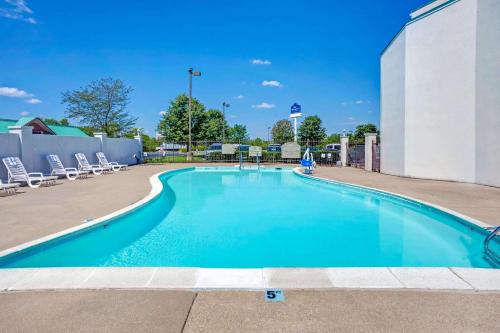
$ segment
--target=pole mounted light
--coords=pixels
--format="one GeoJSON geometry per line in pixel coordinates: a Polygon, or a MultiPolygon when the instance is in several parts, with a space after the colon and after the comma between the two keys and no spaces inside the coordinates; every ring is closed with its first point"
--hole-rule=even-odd
{"type": "Polygon", "coordinates": [[[230,104],[224,101],[222,104],[223,121],[222,138],[222,143],[226,142],[225,141],[225,108],[229,108],[230,106],[230,104]]]}
{"type": "Polygon", "coordinates": [[[190,161],[192,160],[192,77],[195,76],[201,76],[201,72],[199,71],[193,71],[193,67],[188,69],[189,77],[189,93],[188,114],[188,128],[189,134],[188,141],[189,141],[188,145],[187,160],[190,161]]]}

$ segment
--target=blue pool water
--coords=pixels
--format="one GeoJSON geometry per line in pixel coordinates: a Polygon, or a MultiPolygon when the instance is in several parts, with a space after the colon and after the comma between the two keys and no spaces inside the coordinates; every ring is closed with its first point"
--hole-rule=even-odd
{"type": "Polygon", "coordinates": [[[483,257],[483,241],[485,233],[464,223],[458,218],[417,203],[377,192],[305,178],[286,169],[250,170],[240,171],[236,168],[202,168],[177,171],[164,174],[159,177],[164,186],[162,193],[147,204],[125,215],[89,231],[44,245],[22,254],[0,261],[1,267],[105,266],[183,266],[206,267],[338,267],[361,266],[434,266],[491,267],[483,257]]]}

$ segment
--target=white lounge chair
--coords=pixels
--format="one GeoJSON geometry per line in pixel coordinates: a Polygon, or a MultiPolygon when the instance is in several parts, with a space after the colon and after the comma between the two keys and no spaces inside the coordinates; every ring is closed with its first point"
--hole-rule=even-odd
{"type": "Polygon", "coordinates": [[[107,167],[112,167],[110,168],[114,171],[119,171],[126,168],[129,165],[121,164],[120,164],[116,162],[108,162],[108,161],[104,153],[102,152],[97,152],[96,155],[99,161],[100,166],[104,168],[107,167]]]}
{"type": "Polygon", "coordinates": [[[86,158],[86,156],[82,153],[76,153],[75,156],[78,162],[79,167],[78,168],[79,171],[86,171],[91,172],[95,175],[100,175],[105,171],[109,171],[109,169],[105,170],[98,165],[91,165],[86,158]]]}
{"type": "Polygon", "coordinates": [[[83,171],[85,170],[80,171],[75,168],[65,168],[62,163],[58,155],[53,154],[45,156],[51,168],[51,176],[64,176],[70,180],[74,180],[80,177],[87,177],[90,171],[83,171]]]}
{"type": "Polygon", "coordinates": [[[34,172],[28,173],[24,167],[21,161],[18,157],[6,157],[2,159],[2,160],[8,171],[8,183],[17,182],[26,182],[30,188],[37,188],[44,184],[54,184],[58,177],[56,176],[45,176],[39,172],[34,172]]]}
{"type": "Polygon", "coordinates": [[[18,187],[19,187],[19,183],[7,184],[2,183],[2,181],[0,178],[0,190],[3,190],[4,193],[8,195],[13,194],[15,194],[18,187]]]}

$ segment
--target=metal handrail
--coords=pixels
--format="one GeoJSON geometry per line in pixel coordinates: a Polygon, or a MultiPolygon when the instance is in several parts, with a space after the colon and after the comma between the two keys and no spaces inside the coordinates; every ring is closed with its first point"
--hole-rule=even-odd
{"type": "Polygon", "coordinates": [[[493,228],[488,228],[489,230],[493,230],[487,236],[484,241],[483,244],[484,251],[487,258],[488,259],[493,262],[497,265],[500,265],[500,254],[497,253],[489,249],[489,244],[492,239],[500,235],[500,226],[497,226],[493,228]]]}

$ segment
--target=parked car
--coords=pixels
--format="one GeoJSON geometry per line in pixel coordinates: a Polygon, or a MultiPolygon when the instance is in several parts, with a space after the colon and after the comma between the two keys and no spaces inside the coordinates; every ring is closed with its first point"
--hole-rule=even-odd
{"type": "Polygon", "coordinates": [[[328,151],[340,151],[341,147],[340,143],[331,143],[333,144],[328,144],[325,146],[325,150],[328,151]]]}
{"type": "Polygon", "coordinates": [[[267,148],[267,151],[270,152],[281,152],[281,145],[279,144],[269,144],[267,148]]]}

